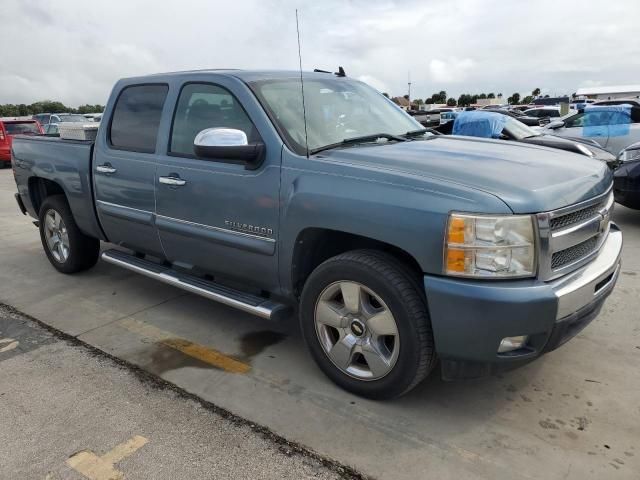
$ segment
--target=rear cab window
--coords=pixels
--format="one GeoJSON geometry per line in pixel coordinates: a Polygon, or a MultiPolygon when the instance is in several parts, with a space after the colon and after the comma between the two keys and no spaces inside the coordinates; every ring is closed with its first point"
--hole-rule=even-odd
{"type": "Polygon", "coordinates": [[[116,149],[146,153],[154,153],[156,148],[156,142],[163,109],[169,88],[167,84],[148,84],[125,87],[120,93],[114,108],[108,134],[109,143],[112,148],[116,149]]]}

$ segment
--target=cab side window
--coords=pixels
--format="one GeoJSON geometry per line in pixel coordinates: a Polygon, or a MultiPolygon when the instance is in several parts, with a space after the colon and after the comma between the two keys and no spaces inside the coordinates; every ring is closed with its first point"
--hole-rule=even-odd
{"type": "Polygon", "coordinates": [[[128,87],[122,90],[117,100],[113,113],[109,134],[111,146],[117,149],[147,153],[155,153],[157,136],[163,108],[168,91],[168,85],[140,85],[128,87]]]}
{"type": "Polygon", "coordinates": [[[173,154],[188,156],[194,156],[193,142],[199,132],[208,128],[230,128],[244,131],[250,143],[259,140],[257,131],[238,100],[227,90],[218,85],[192,83],[183,87],[178,100],[173,122],[169,152],[173,154]]]}

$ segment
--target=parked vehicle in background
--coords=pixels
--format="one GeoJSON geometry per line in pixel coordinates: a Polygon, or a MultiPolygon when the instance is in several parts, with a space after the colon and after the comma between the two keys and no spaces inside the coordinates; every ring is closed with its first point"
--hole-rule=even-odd
{"type": "Polygon", "coordinates": [[[37,121],[42,125],[46,125],[50,123],[73,122],[86,122],[86,118],[83,114],[63,113],[42,113],[42,114],[34,114],[31,118],[37,121]]]}
{"type": "Polygon", "coordinates": [[[593,158],[605,162],[613,170],[617,165],[616,157],[599,146],[594,142],[558,137],[553,135],[541,133],[523,124],[512,117],[499,115],[498,113],[482,110],[475,112],[465,112],[456,114],[454,121],[434,129],[439,133],[447,135],[452,134],[458,135],[475,136],[483,138],[494,138],[559,149],[593,158]]]}
{"type": "Polygon", "coordinates": [[[541,118],[558,118],[561,116],[559,108],[555,107],[539,107],[535,108],[528,109],[523,112],[525,116],[526,115],[530,117],[541,118]]]}
{"type": "Polygon", "coordinates": [[[62,113],[58,113],[56,114],[40,114],[32,116],[35,119],[42,118],[48,121],[42,124],[44,133],[48,135],[59,134],[59,124],[64,122],[79,123],[86,123],[87,119],[83,114],[62,113]]]}
{"type": "Polygon", "coordinates": [[[524,124],[530,126],[539,126],[546,123],[546,119],[542,118],[532,117],[525,114],[516,110],[496,109],[483,109],[483,111],[488,111],[507,116],[511,117],[524,124]]]}
{"type": "Polygon", "coordinates": [[[49,262],[63,274],[92,268],[100,256],[100,240],[121,246],[101,253],[103,260],[267,319],[278,320],[298,311],[302,336],[319,368],[333,381],[349,391],[371,398],[394,398],[412,389],[438,365],[446,379],[477,377],[524,364],[565,343],[595,318],[618,279],[623,233],[609,220],[613,201],[611,173],[603,163],[558,150],[510,142],[427,134],[420,124],[363,82],[324,73],[303,73],[305,114],[301,98],[300,71],[182,71],[120,80],[113,89],[95,143],[48,137],[15,137],[13,159],[19,209],[39,219],[40,239],[49,262]]]}
{"type": "Polygon", "coordinates": [[[50,123],[51,113],[43,113],[39,114],[36,114],[32,116],[32,120],[33,119],[39,122],[42,126],[46,125],[50,123]]]}
{"type": "Polygon", "coordinates": [[[584,110],[585,107],[594,103],[596,101],[592,99],[585,99],[583,100],[578,100],[574,101],[569,104],[569,109],[571,110],[575,110],[579,111],[584,110]]]}
{"type": "Polygon", "coordinates": [[[88,114],[83,114],[83,115],[87,120],[95,122],[99,122],[101,120],[102,114],[103,113],[86,113],[88,114]]]}
{"type": "Polygon", "coordinates": [[[632,99],[619,99],[605,100],[597,101],[592,104],[594,106],[598,106],[621,105],[629,105],[637,107],[640,107],[640,99],[636,98],[632,99]]]}
{"type": "Polygon", "coordinates": [[[412,116],[415,120],[425,127],[431,127],[439,125],[439,115],[432,114],[428,111],[424,110],[414,111],[408,111],[407,113],[412,116]]]}
{"type": "Polygon", "coordinates": [[[620,105],[592,105],[586,107],[583,112],[553,121],[544,127],[544,131],[558,136],[591,139],[597,141],[601,146],[616,156],[625,148],[633,143],[640,141],[640,107],[620,105]]]}
{"type": "Polygon", "coordinates": [[[537,106],[530,104],[526,105],[516,105],[511,107],[511,110],[517,110],[523,112],[534,108],[537,106]]]}
{"type": "Polygon", "coordinates": [[[614,197],[617,202],[627,207],[640,210],[640,142],[631,145],[622,150],[618,156],[619,165],[614,174],[614,197]]]}
{"type": "Polygon", "coordinates": [[[0,168],[10,166],[12,141],[15,135],[37,135],[43,133],[43,129],[37,121],[33,120],[12,120],[0,118],[0,168]]]}

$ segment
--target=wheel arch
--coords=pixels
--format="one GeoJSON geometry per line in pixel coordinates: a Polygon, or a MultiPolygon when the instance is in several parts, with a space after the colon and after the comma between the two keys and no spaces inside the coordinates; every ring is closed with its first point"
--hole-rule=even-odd
{"type": "Polygon", "coordinates": [[[368,237],[344,231],[323,228],[309,227],[299,232],[295,241],[293,250],[290,277],[291,285],[294,296],[298,299],[306,281],[315,268],[326,260],[342,253],[353,250],[366,249],[384,252],[396,259],[418,280],[422,275],[423,271],[415,257],[405,250],[394,245],[368,237]]]}
{"type": "Polygon", "coordinates": [[[60,184],[52,180],[34,176],[28,179],[28,186],[29,198],[36,214],[38,214],[41,206],[47,197],[54,195],[63,195],[67,198],[66,193],[60,184]]]}

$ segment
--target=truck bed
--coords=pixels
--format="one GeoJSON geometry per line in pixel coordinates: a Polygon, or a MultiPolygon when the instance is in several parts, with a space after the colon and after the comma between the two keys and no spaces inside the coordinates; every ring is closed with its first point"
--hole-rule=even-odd
{"type": "Polygon", "coordinates": [[[79,228],[86,234],[98,238],[104,238],[97,219],[93,201],[92,168],[91,170],[94,141],[70,140],[52,136],[25,136],[19,135],[14,137],[12,148],[12,161],[19,193],[28,213],[35,218],[38,217],[36,193],[37,189],[33,184],[53,182],[64,191],[79,228]]]}

